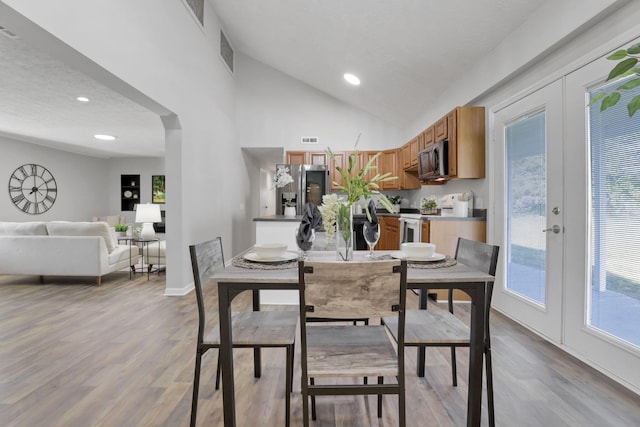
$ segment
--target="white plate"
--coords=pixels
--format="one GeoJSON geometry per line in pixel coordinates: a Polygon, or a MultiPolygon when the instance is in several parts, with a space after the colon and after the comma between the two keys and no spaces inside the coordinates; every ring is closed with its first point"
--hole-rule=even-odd
{"type": "Polygon", "coordinates": [[[126,198],[130,198],[132,196],[132,192],[128,190],[124,192],[124,195],[126,198]]]}
{"type": "Polygon", "coordinates": [[[445,259],[446,255],[438,253],[434,253],[431,257],[410,257],[412,258],[407,257],[405,253],[401,251],[396,251],[390,255],[394,258],[403,259],[407,259],[407,261],[418,262],[427,262],[440,261],[445,259]]]}
{"type": "Polygon", "coordinates": [[[294,252],[285,252],[281,257],[267,258],[260,257],[254,252],[249,252],[242,257],[245,259],[253,262],[264,263],[274,263],[290,261],[298,258],[298,254],[294,252]]]}

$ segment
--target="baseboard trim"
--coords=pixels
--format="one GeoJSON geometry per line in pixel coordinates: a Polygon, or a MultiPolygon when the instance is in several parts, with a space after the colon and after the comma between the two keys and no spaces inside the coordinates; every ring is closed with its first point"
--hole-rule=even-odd
{"type": "Polygon", "coordinates": [[[194,284],[195,283],[191,282],[182,288],[165,288],[165,292],[164,295],[167,296],[184,296],[190,293],[194,288],[194,284]]]}

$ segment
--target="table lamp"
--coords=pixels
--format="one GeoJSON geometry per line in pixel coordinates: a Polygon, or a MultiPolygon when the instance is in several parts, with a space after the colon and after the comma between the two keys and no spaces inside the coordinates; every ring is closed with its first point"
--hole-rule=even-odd
{"type": "Polygon", "coordinates": [[[144,240],[149,240],[155,238],[155,231],[152,224],[156,222],[161,222],[161,211],[159,205],[146,203],[147,204],[138,204],[136,207],[136,211],[135,222],[144,224],[139,237],[144,240]]]}

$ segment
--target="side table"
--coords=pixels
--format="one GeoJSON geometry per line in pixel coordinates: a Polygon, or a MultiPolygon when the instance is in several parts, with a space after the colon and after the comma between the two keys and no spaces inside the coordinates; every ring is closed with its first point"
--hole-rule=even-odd
{"type": "MultiPolygon", "coordinates": [[[[149,244],[154,242],[158,242],[157,259],[160,260],[160,239],[156,238],[146,239],[135,238],[131,239],[141,248],[141,271],[144,275],[144,258],[145,260],[144,252],[146,248],[146,259],[149,260],[149,244]]],[[[147,270],[148,280],[150,280],[150,276],[151,270],[149,267],[147,270]]]]}
{"type": "MultiPolygon", "coordinates": [[[[141,264],[141,273],[144,274],[144,252],[146,248],[146,258],[149,259],[149,244],[153,242],[158,242],[158,251],[157,256],[159,261],[160,257],[160,239],[156,238],[148,239],[142,239],[135,237],[128,236],[126,237],[118,237],[118,243],[123,242],[128,242],[130,248],[129,252],[130,264],[131,266],[131,245],[136,244],[141,250],[140,254],[142,255],[140,260],[141,264]]],[[[130,278],[131,280],[132,269],[135,274],[136,272],[135,267],[130,268],[130,278]]],[[[150,280],[150,269],[147,268],[148,280],[150,280]]]]}

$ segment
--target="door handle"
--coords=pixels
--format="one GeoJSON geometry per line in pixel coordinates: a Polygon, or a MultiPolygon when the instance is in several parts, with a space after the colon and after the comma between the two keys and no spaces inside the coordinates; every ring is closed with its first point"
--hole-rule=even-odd
{"type": "Polygon", "coordinates": [[[558,225],[554,225],[550,228],[544,229],[541,231],[546,232],[551,231],[556,234],[558,234],[561,230],[561,229],[558,225]]]}

